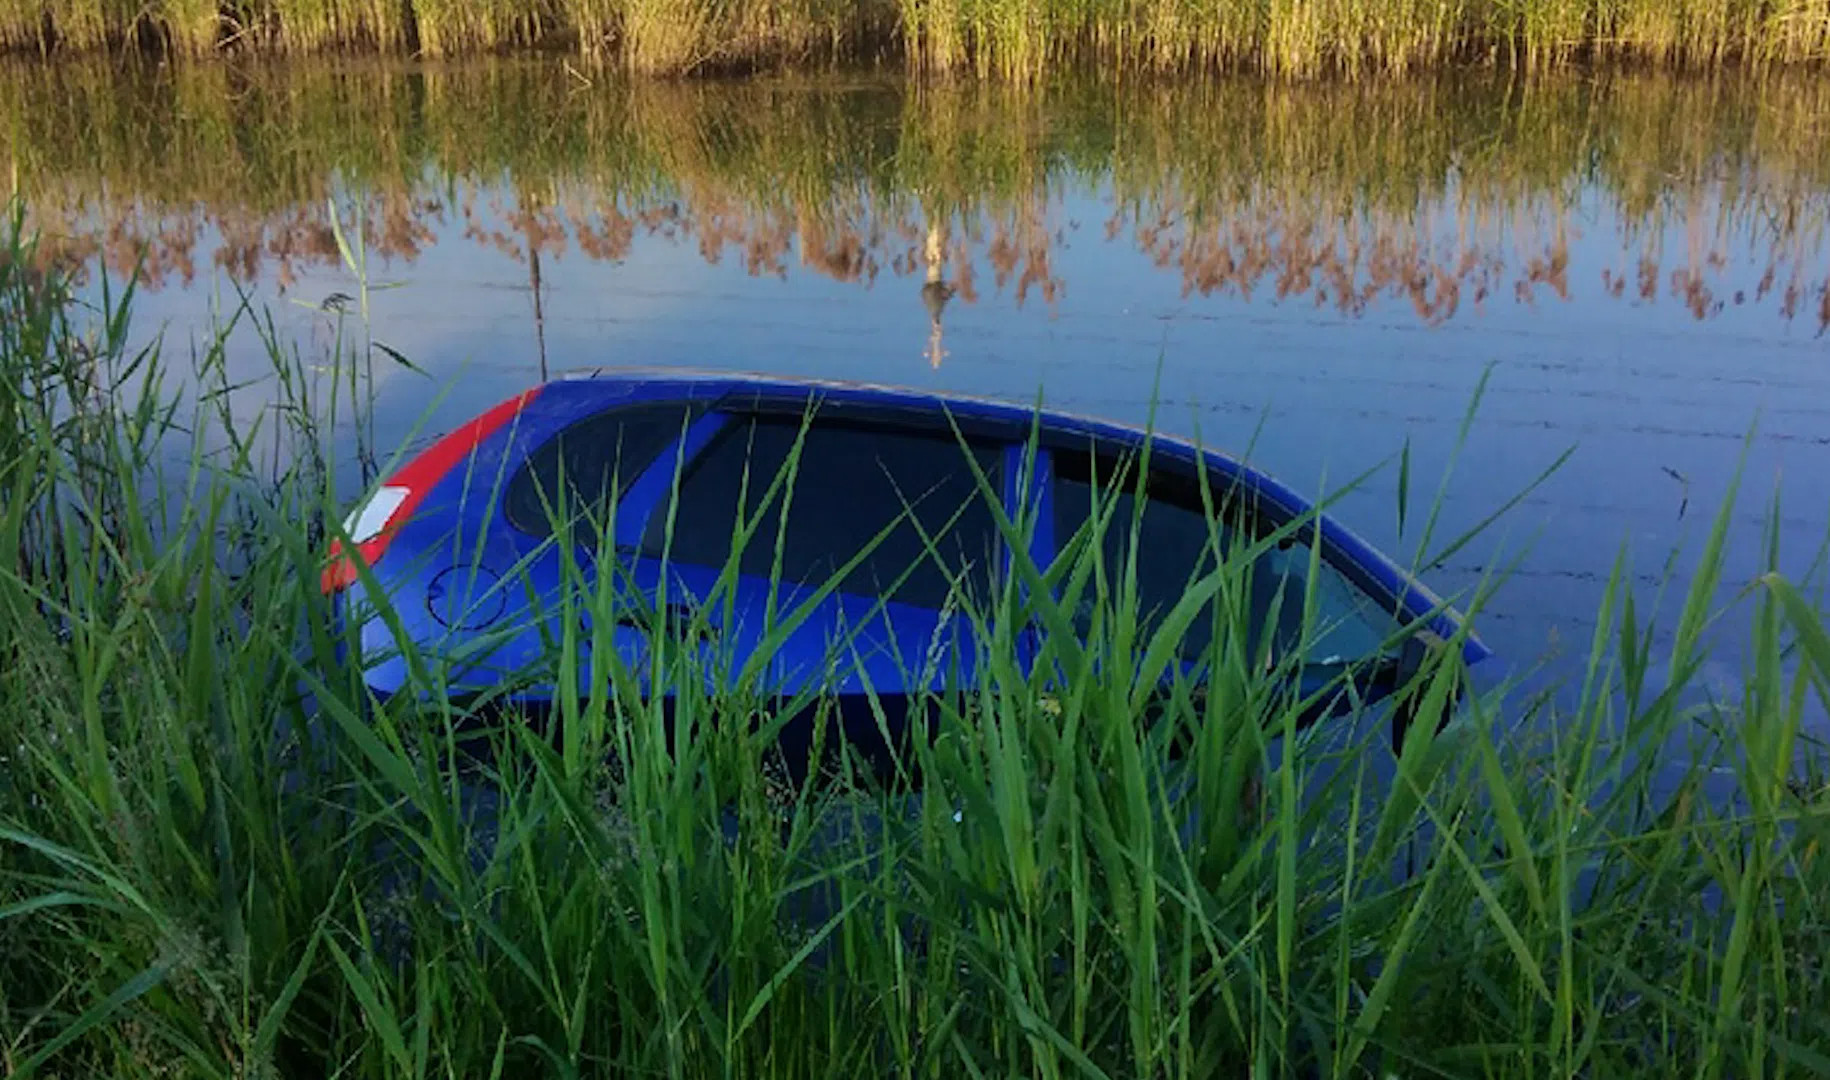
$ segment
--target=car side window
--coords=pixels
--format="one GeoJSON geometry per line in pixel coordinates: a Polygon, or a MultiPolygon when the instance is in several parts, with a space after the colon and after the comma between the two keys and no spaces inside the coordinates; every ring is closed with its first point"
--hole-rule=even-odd
{"type": "MultiPolygon", "coordinates": [[[[1210,478],[1208,504],[1221,516],[1212,526],[1196,475],[1158,466],[1144,485],[1145,505],[1135,527],[1138,614],[1148,633],[1182,599],[1191,583],[1215,571],[1218,557],[1237,543],[1250,543],[1240,532],[1248,526],[1215,479],[1210,478]]],[[[1107,582],[1116,591],[1132,554],[1139,457],[1056,450],[1052,456],[1055,479],[1054,524],[1057,545],[1064,545],[1090,520],[1097,490],[1101,509],[1110,508],[1100,555],[1107,582]]],[[[1255,657],[1266,633],[1272,634],[1272,656],[1282,657],[1301,647],[1305,581],[1309,571],[1308,545],[1296,540],[1261,554],[1251,574],[1249,651],[1255,657]]],[[[1319,564],[1315,620],[1305,661],[1369,659],[1379,648],[1386,614],[1381,606],[1324,560],[1319,564]]],[[[1180,643],[1180,655],[1191,660],[1204,657],[1211,645],[1214,621],[1211,607],[1195,618],[1180,643]]],[[[1083,627],[1091,609],[1082,602],[1083,627]]]]}
{"type": "Polygon", "coordinates": [[[553,533],[553,519],[563,503],[566,514],[606,523],[617,493],[626,490],[659,453],[681,435],[691,416],[702,410],[681,401],[616,408],[576,421],[536,449],[509,481],[503,496],[503,513],[514,527],[539,537],[553,533]]]}
{"type": "Polygon", "coordinates": [[[662,504],[651,513],[639,551],[653,558],[666,553],[671,563],[723,567],[735,538],[740,494],[746,519],[755,516],[776,477],[785,473],[805,425],[805,436],[792,476],[786,475],[738,560],[741,574],[769,578],[779,554],[782,582],[821,585],[886,529],[895,526],[841,585],[847,592],[880,596],[907,570],[909,576],[891,594],[898,602],[940,608],[958,578],[975,592],[987,588],[1001,562],[1001,539],[994,516],[967,463],[968,449],[997,492],[1001,447],[989,441],[969,439],[964,449],[953,433],[878,426],[859,421],[807,420],[796,415],[737,414],[681,476],[670,547],[666,544],[667,508],[662,504]],[[930,556],[924,534],[933,542],[939,562],[930,556]],[[787,506],[787,527],[780,532],[783,505],[787,506]]]}
{"type": "MultiPolygon", "coordinates": [[[[1381,653],[1385,637],[1398,626],[1395,616],[1325,559],[1316,560],[1314,623],[1310,626],[1305,662],[1315,664],[1351,663],[1371,659],[1381,653]]],[[[1262,554],[1253,570],[1254,614],[1269,610],[1272,597],[1282,590],[1278,636],[1274,647],[1275,655],[1284,656],[1301,646],[1302,614],[1312,549],[1308,543],[1296,538],[1262,554]]]]}

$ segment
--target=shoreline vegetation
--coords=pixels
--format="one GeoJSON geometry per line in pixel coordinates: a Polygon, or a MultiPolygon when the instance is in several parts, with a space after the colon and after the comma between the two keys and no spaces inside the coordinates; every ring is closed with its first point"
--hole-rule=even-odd
{"type": "MultiPolygon", "coordinates": [[[[624,670],[607,636],[627,616],[606,592],[564,590],[554,622],[557,672],[591,661],[608,692],[558,703],[559,737],[446,699],[440,667],[410,650],[405,692],[377,703],[343,661],[317,581],[326,537],[350,501],[330,479],[369,452],[326,436],[361,415],[374,365],[397,363],[344,320],[330,356],[302,353],[255,310],[228,311],[261,331],[273,407],[244,422],[227,409],[229,326],[183,359],[137,343],[132,283],[115,282],[89,307],[55,267],[41,273],[17,205],[0,249],[0,886],[0,1076],[243,1077],[285,1076],[1086,1077],[1807,1077],[1830,1073],[1830,753],[1818,728],[1830,699],[1830,637],[1817,566],[1793,579],[1781,574],[1776,527],[1747,589],[1723,598],[1732,487],[1687,580],[1647,589],[1622,558],[1605,589],[1586,663],[1559,695],[1479,684],[1453,724],[1417,726],[1395,754],[1377,712],[1297,733],[1285,670],[1246,658],[1238,606],[1214,616],[1208,695],[1183,686],[1140,709],[1192,607],[1143,614],[1124,575],[1106,576],[1098,535],[1044,568],[1026,560],[1026,513],[1008,525],[1024,586],[960,599],[980,648],[974,684],[936,695],[943,735],[918,747],[922,797],[831,777],[784,789],[763,779],[769,701],[697,646],[703,625],[652,628],[642,671],[624,670]],[[1730,693],[1705,690],[1697,676],[1719,634],[1746,635],[1749,660],[1730,693]],[[1086,635],[1037,632],[1033,666],[1020,664],[1007,629],[1085,617],[1086,635]],[[672,748],[644,684],[674,690],[672,748]]],[[[1442,537],[1395,447],[1399,529],[1423,566],[1480,536],[1442,537]]],[[[1454,648],[1436,653],[1405,688],[1427,715],[1469,676],[1454,648]]],[[[1509,588],[1502,574],[1454,601],[1476,628],[1509,588]]],[[[1241,561],[1222,558],[1189,595],[1240,596],[1241,561]]]]}
{"type": "Polygon", "coordinates": [[[617,263],[643,242],[677,243],[759,275],[816,274],[863,287],[925,274],[946,279],[961,305],[993,292],[1042,304],[1075,285],[1058,272],[1064,247],[1127,241],[1191,295],[1267,297],[1352,315],[1391,300],[1430,325],[1491,306],[1597,297],[1672,305],[1699,320],[1749,304],[1821,334],[1830,328],[1830,267],[1823,259],[1830,209],[1830,82],[1800,75],[1617,73],[1592,78],[1449,75],[1328,87],[1240,78],[1173,86],[1068,78],[1027,90],[977,83],[917,86],[900,79],[759,79],[719,83],[602,79],[585,87],[551,60],[504,58],[421,65],[383,59],[327,59],[284,65],[111,65],[92,59],[0,64],[0,166],[31,204],[40,260],[87,271],[101,265],[147,289],[191,287],[219,274],[236,283],[272,282],[284,293],[298,275],[339,260],[328,209],[334,200],[380,266],[412,265],[434,244],[477,244],[551,275],[570,257],[617,263]],[[1065,193],[1111,191],[1110,208],[1080,219],[1063,209],[1065,193]],[[1593,195],[1616,235],[1595,232],[1593,195]]]}
{"type": "Polygon", "coordinates": [[[1095,66],[1146,73],[1231,69],[1288,76],[1400,74],[1469,62],[1545,68],[1587,61],[1645,63],[1689,69],[1822,63],[1830,54],[1830,0],[1223,0],[1201,5],[1188,0],[866,0],[402,0],[0,0],[0,51],[72,54],[104,49],[146,51],[182,57],[363,51],[438,57],[521,49],[558,50],[644,74],[668,75],[892,60],[923,71],[1027,81],[1064,68],[1095,66]]]}

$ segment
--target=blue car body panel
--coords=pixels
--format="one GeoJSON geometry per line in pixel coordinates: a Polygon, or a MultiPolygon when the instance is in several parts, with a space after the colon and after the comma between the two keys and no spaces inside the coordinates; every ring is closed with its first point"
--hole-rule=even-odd
{"type": "MultiPolygon", "coordinates": [[[[612,523],[616,540],[639,537],[673,488],[676,462],[691,461],[744,410],[760,405],[786,410],[818,400],[822,416],[854,410],[872,416],[899,415],[971,426],[1004,443],[1001,492],[1007,514],[1017,502],[1024,442],[1038,425],[1046,447],[1035,463],[1031,504],[1051,496],[1049,441],[1090,440],[1121,453],[1149,445],[1152,462],[1204,469],[1219,485],[1237,484],[1254,496],[1260,513],[1278,525],[1309,512],[1312,504],[1281,482],[1223,452],[1120,424],[988,400],[867,384],[678,369],[605,368],[582,372],[546,383],[510,423],[482,438],[462,464],[437,481],[373,567],[404,630],[422,652],[447,658],[452,696],[480,693],[549,659],[561,632],[558,595],[565,556],[552,539],[518,530],[503,515],[501,488],[534,451],[572,424],[614,408],[645,403],[693,402],[703,409],[623,492],[612,523]]],[[[768,658],[769,684],[789,694],[813,678],[838,695],[905,692],[904,680],[950,640],[968,646],[973,630],[963,617],[865,594],[834,594],[768,658]],[[827,665],[836,628],[843,626],[853,641],[831,681],[827,665]]],[[[1385,609],[1408,623],[1442,607],[1442,601],[1393,561],[1326,514],[1317,517],[1322,559],[1385,609]]],[[[770,598],[767,582],[748,578],[739,582],[730,626],[719,612],[710,613],[720,646],[729,646],[740,666],[762,640],[762,610],[770,598]]],[[[389,624],[365,617],[359,633],[368,685],[380,696],[396,694],[409,682],[389,624]]],[[[689,602],[709,594],[717,569],[672,564],[668,595],[689,602]]],[[[661,584],[657,561],[618,551],[617,564],[637,593],[651,596],[661,584]]],[[[1032,553],[1040,566],[1049,563],[1056,541],[1046,504],[1036,523],[1032,553]]],[[[617,627],[611,638],[627,660],[640,660],[645,636],[630,627],[617,627]]],[[[1456,636],[1461,617],[1444,608],[1425,624],[1441,640],[1456,636]]],[[[964,666],[943,669],[944,678],[971,681],[973,647],[949,650],[964,666]]],[[[365,598],[358,582],[336,596],[337,611],[344,617],[365,598]]],[[[1488,657],[1488,648],[1470,633],[1460,648],[1470,664],[1488,657]]],[[[515,699],[536,703],[552,694],[551,686],[517,689],[515,699]]],[[[581,695],[590,696],[588,661],[576,672],[581,695]]],[[[794,585],[775,598],[778,611],[794,606],[794,585]]],[[[593,551],[575,548],[573,557],[591,565],[593,551]]]]}

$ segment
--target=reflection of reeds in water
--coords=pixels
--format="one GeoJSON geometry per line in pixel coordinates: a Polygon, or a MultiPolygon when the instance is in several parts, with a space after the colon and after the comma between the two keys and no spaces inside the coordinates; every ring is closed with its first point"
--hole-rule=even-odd
{"type": "Polygon", "coordinates": [[[1501,56],[1536,67],[1592,55],[1697,67],[1747,60],[1761,63],[1821,61],[1830,55],[1830,0],[1085,0],[469,0],[122,0],[0,0],[0,47],[90,49],[132,37],[169,39],[187,54],[232,47],[270,51],[374,48],[442,54],[563,43],[594,57],[615,54],[636,71],[683,72],[714,65],[867,59],[894,48],[920,67],[1032,79],[1069,64],[1086,62],[1167,70],[1236,65],[1301,77],[1326,72],[1403,72],[1455,60],[1501,56]]]}
{"type": "Polygon", "coordinates": [[[147,282],[192,282],[202,265],[289,285],[301,265],[335,263],[337,249],[322,208],[332,188],[324,162],[341,162],[349,190],[364,193],[369,251],[411,261],[444,226],[515,259],[576,248],[592,259],[620,259],[644,235],[695,244],[707,260],[737,257],[751,274],[810,272],[853,283],[934,274],[933,228],[945,229],[946,279],[962,303],[977,302],[976,269],[1019,302],[1060,299],[1061,187],[1110,184],[1117,206],[1107,227],[1181,279],[1185,293],[1308,301],[1351,316],[1391,298],[1432,324],[1487,306],[1598,289],[1601,296],[1674,300],[1702,318],[1734,305],[1765,301],[1790,317],[1818,314],[1830,202],[1830,89],[1811,81],[1726,82],[1619,76],[1594,86],[1535,79],[1510,89],[1474,82],[1318,91],[1273,84],[1221,83],[1183,89],[1063,87],[1038,96],[976,86],[828,93],[790,83],[754,82],[732,87],[593,84],[535,65],[504,63],[401,72],[371,64],[252,79],[212,66],[129,81],[85,69],[45,82],[28,70],[0,72],[0,115],[13,133],[12,163],[64,257],[126,269],[145,246],[147,282]],[[1618,265],[1572,267],[1567,230],[1582,186],[1591,184],[1620,220],[1618,265]],[[1763,244],[1772,270],[1760,287],[1729,288],[1720,279],[1725,250],[1763,244]],[[61,132],[91,132],[80,153],[61,132]]]}

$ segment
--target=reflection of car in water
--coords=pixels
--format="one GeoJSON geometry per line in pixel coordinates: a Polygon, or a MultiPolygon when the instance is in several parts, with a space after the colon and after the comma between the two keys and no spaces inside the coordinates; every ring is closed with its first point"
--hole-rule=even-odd
{"type": "MultiPolygon", "coordinates": [[[[1031,553],[1045,568],[1088,520],[1097,487],[1113,512],[1102,540],[1109,575],[1122,575],[1133,534],[1136,462],[1148,460],[1136,564],[1140,612],[1159,615],[1186,594],[1192,575],[1214,567],[1210,506],[1239,505],[1220,538],[1240,527],[1262,536],[1311,510],[1293,491],[1229,456],[1163,435],[1026,407],[858,384],[675,370],[600,369],[545,383],[487,411],[408,461],[348,516],[346,530],[422,655],[448,662],[449,692],[458,697],[500,690],[550,658],[563,562],[553,535],[558,505],[591,517],[564,533],[587,581],[598,567],[615,566],[617,594],[640,604],[660,594],[665,559],[670,608],[707,599],[732,551],[735,514],[764,515],[738,558],[731,591],[699,615],[739,666],[764,645],[765,606],[788,612],[879,537],[880,542],[766,657],[767,688],[787,696],[812,687],[838,703],[848,742],[882,761],[883,736],[869,698],[887,711],[893,739],[907,732],[900,705],[924,690],[972,684],[973,630],[955,590],[984,597],[1008,571],[1006,544],[973,465],[1011,515],[1025,498],[1036,511],[1031,553]],[[791,490],[764,497],[800,444],[791,490]]],[[[1321,537],[1315,620],[1303,657],[1288,668],[1317,688],[1349,671],[1360,700],[1379,700],[1419,661],[1424,639],[1450,640],[1459,618],[1398,566],[1324,515],[1261,554],[1251,571],[1251,629],[1286,655],[1297,647],[1311,539],[1321,537]],[[1401,624],[1418,628],[1394,648],[1401,624]]],[[[409,675],[385,620],[364,618],[360,632],[367,684],[382,697],[401,692],[409,675]]],[[[364,591],[348,553],[335,546],[322,584],[345,619],[364,591]]],[[[1213,620],[1200,617],[1181,640],[1180,677],[1202,680],[1213,620]]],[[[634,619],[610,635],[628,662],[643,656],[645,625],[634,619]]],[[[552,701],[557,686],[551,681],[507,688],[507,699],[532,708],[552,701]]],[[[785,728],[782,746],[792,756],[812,721],[785,728]]],[[[1015,642],[1023,657],[1034,657],[1040,629],[1024,630],[1015,642]]],[[[1489,652],[1470,635],[1461,650],[1471,663],[1489,652]]],[[[591,696],[589,663],[577,664],[580,694],[591,696]]]]}

